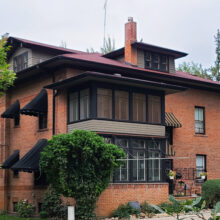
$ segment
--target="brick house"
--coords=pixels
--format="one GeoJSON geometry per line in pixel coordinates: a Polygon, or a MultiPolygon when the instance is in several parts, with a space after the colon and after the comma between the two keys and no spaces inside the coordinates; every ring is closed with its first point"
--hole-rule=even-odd
{"type": "Polygon", "coordinates": [[[3,169],[0,170],[0,209],[6,209],[13,212],[18,201],[22,199],[26,199],[34,204],[39,213],[46,187],[43,179],[39,172],[39,161],[40,153],[47,144],[46,139],[50,139],[55,134],[71,132],[75,129],[84,129],[96,132],[104,137],[107,142],[111,142],[124,149],[127,154],[127,158],[124,165],[116,171],[112,181],[107,189],[101,195],[97,204],[97,214],[101,216],[107,216],[121,204],[130,201],[157,203],[167,200],[169,192],[182,190],[175,182],[175,190],[167,178],[167,170],[173,169],[184,178],[192,193],[200,193],[201,183],[199,174],[204,171],[208,171],[208,179],[220,178],[220,169],[215,165],[220,161],[218,144],[220,137],[218,137],[218,111],[220,107],[219,95],[220,87],[219,83],[204,79],[184,73],[175,70],[175,59],[186,56],[186,53],[138,42],[136,38],[136,23],[130,17],[128,22],[125,26],[125,47],[104,55],[96,53],[88,53],[39,43],[13,37],[8,37],[8,43],[12,48],[7,56],[11,66],[17,74],[17,79],[15,83],[0,100],[0,111],[1,115],[0,126],[1,133],[0,142],[0,160],[3,169]]]}

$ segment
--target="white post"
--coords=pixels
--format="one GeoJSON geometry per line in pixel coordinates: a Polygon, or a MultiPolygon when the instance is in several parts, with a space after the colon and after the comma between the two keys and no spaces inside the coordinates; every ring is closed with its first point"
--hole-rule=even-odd
{"type": "Polygon", "coordinates": [[[74,206],[68,206],[68,220],[75,220],[75,213],[74,206]]]}

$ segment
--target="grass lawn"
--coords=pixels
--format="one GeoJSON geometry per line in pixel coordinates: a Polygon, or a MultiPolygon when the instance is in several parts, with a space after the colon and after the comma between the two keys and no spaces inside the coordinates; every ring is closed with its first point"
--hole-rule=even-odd
{"type": "Polygon", "coordinates": [[[43,220],[39,218],[22,218],[13,216],[1,215],[0,216],[0,220],[43,220]]]}

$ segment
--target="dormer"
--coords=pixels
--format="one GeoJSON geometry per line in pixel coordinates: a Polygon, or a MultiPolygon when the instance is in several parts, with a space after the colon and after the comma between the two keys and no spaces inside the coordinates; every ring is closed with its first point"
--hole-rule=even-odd
{"type": "Polygon", "coordinates": [[[187,54],[182,52],[161,47],[137,41],[137,32],[136,28],[137,26],[136,22],[134,22],[132,17],[128,17],[128,21],[125,25],[125,47],[114,51],[109,53],[103,56],[105,57],[118,60],[118,61],[126,63],[126,64],[138,67],[162,72],[171,73],[175,73],[175,59],[177,59],[186,56],[187,54]]]}

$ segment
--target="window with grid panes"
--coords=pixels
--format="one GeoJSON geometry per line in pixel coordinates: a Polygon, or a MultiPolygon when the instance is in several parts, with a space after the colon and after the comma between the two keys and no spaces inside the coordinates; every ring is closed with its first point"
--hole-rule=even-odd
{"type": "Polygon", "coordinates": [[[129,142],[127,138],[116,138],[115,142],[115,146],[116,145],[124,150],[127,154],[127,155],[124,161],[124,164],[119,167],[121,168],[118,168],[115,172],[114,177],[114,181],[118,182],[123,181],[121,182],[126,181],[130,180],[129,179],[129,162],[128,157],[129,159],[128,152],[129,142]]]}
{"type": "Polygon", "coordinates": [[[14,56],[13,63],[13,68],[15,72],[21,71],[22,70],[28,67],[28,52],[26,52],[22,54],[15,57],[14,56]]]}
{"type": "Polygon", "coordinates": [[[134,160],[132,162],[132,177],[133,181],[145,181],[146,179],[146,159],[145,161],[146,155],[146,141],[142,139],[133,139],[131,142],[132,156],[134,160]]]}
{"type": "Polygon", "coordinates": [[[70,93],[69,98],[69,121],[71,122],[79,120],[79,116],[78,111],[79,108],[78,103],[79,99],[78,101],[78,92],[72,92],[74,93],[70,93]]]}
{"type": "Polygon", "coordinates": [[[161,158],[161,146],[160,142],[156,141],[149,141],[147,142],[148,148],[148,180],[151,181],[160,181],[161,179],[161,160],[158,158],[161,158]]]}

